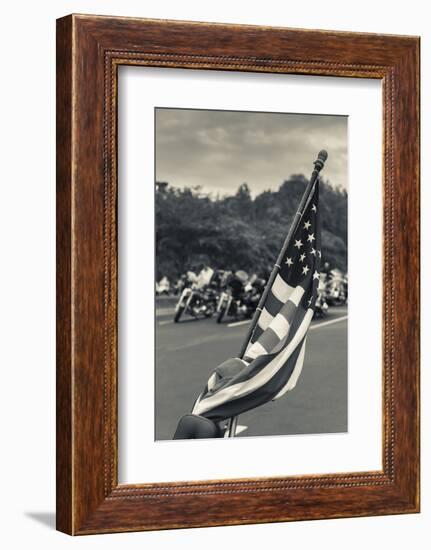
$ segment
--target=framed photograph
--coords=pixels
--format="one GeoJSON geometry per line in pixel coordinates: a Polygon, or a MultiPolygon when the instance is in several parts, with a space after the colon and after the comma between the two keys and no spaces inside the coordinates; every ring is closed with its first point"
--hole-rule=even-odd
{"type": "Polygon", "coordinates": [[[57,528],[70,535],[419,512],[419,37],[91,16],[71,15],[57,20],[57,528]]]}

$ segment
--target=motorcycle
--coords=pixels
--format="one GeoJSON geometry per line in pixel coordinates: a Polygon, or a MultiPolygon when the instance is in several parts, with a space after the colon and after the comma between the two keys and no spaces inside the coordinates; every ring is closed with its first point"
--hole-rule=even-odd
{"type": "Polygon", "coordinates": [[[321,318],[325,317],[328,311],[329,307],[327,301],[327,282],[326,277],[321,277],[319,281],[317,292],[317,296],[315,305],[314,318],[321,318]]]}
{"type": "Polygon", "coordinates": [[[204,318],[209,318],[215,313],[217,305],[217,294],[215,290],[209,287],[199,289],[193,286],[192,287],[188,286],[183,289],[176,305],[174,316],[174,322],[179,322],[183,314],[188,314],[195,318],[199,318],[201,316],[204,318]]]}
{"type": "Polygon", "coordinates": [[[346,303],[347,297],[345,279],[340,271],[336,270],[331,271],[331,276],[328,282],[327,299],[329,306],[340,306],[346,303]]]}
{"type": "Polygon", "coordinates": [[[216,309],[217,315],[217,323],[221,323],[225,315],[234,315],[236,311],[236,307],[230,290],[226,290],[221,293],[216,309]]]}
{"type": "Polygon", "coordinates": [[[264,287],[265,281],[258,279],[252,283],[246,283],[235,275],[228,283],[228,288],[221,293],[217,308],[217,323],[221,323],[226,316],[236,318],[241,317],[248,318],[252,317],[260,299],[264,287]]]}
{"type": "Polygon", "coordinates": [[[315,318],[322,318],[326,316],[328,309],[328,304],[327,302],[324,294],[319,292],[316,299],[314,315],[315,318]]]}

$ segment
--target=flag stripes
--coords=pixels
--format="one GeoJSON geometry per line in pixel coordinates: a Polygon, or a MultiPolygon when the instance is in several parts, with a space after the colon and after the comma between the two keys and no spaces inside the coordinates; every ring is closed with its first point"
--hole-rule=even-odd
{"type": "Polygon", "coordinates": [[[272,295],[280,302],[283,304],[287,301],[295,289],[289,285],[282,277],[279,272],[274,281],[271,291],[272,295]]]}
{"type": "Polygon", "coordinates": [[[307,331],[313,315],[313,310],[309,309],[303,319],[295,335],[280,353],[259,357],[241,371],[223,387],[219,388],[214,394],[199,400],[193,410],[193,414],[204,415],[210,418],[218,417],[215,408],[227,402],[236,400],[237,410],[236,414],[249,410],[248,406],[251,400],[241,404],[238,400],[257,392],[259,395],[257,399],[261,399],[263,395],[267,396],[271,394],[270,398],[263,401],[273,399],[287,383],[295,367],[300,354],[303,340],[307,331]],[[247,376],[248,369],[251,376],[247,376]],[[244,405],[248,408],[243,409],[244,405]]]}
{"type": "Polygon", "coordinates": [[[302,344],[299,355],[294,368],[286,384],[285,385],[274,398],[274,400],[278,399],[288,391],[291,391],[295,387],[301,373],[304,361],[305,354],[305,350],[306,338],[305,338],[302,344]]]}
{"type": "Polygon", "coordinates": [[[245,359],[254,359],[261,353],[267,353],[273,349],[288,333],[293,317],[305,291],[303,287],[299,285],[290,292],[290,296],[286,303],[280,305],[278,312],[274,312],[274,316],[270,315],[266,310],[266,305],[259,319],[265,314],[265,320],[266,328],[257,339],[251,339],[252,345],[246,350],[245,359]]]}

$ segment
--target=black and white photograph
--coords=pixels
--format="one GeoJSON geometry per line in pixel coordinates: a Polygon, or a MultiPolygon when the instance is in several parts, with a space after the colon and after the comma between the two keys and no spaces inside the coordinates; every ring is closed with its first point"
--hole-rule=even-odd
{"type": "Polygon", "coordinates": [[[347,433],[348,425],[348,117],[343,115],[239,111],[156,107],[155,118],[155,440],[195,439],[347,433]]]}
{"type": "Polygon", "coordinates": [[[426,550],[431,520],[430,432],[431,390],[431,358],[431,224],[431,168],[426,152],[431,149],[431,29],[428,4],[422,1],[348,4],[344,1],[268,2],[137,0],[26,2],[18,0],[3,5],[3,84],[0,89],[2,112],[2,322],[2,456],[1,540],[3,549],[56,550],[142,550],[265,550],[269,545],[304,550],[368,550],[381,544],[392,550],[426,550]]]}

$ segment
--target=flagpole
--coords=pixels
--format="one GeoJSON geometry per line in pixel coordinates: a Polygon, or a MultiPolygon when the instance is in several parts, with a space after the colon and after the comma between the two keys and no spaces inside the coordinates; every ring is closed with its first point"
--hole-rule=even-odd
{"type": "MultiPolygon", "coordinates": [[[[300,222],[314,188],[315,184],[324,165],[328,157],[327,150],[321,150],[318,154],[317,160],[314,163],[314,168],[309,182],[303,195],[282,247],[259,302],[243,342],[239,355],[240,358],[243,358],[257,323],[264,304],[280,268],[280,264],[283,258],[293,236],[300,222]]],[[[236,416],[229,419],[227,428],[228,437],[235,437],[238,416],[236,416]]]]}

